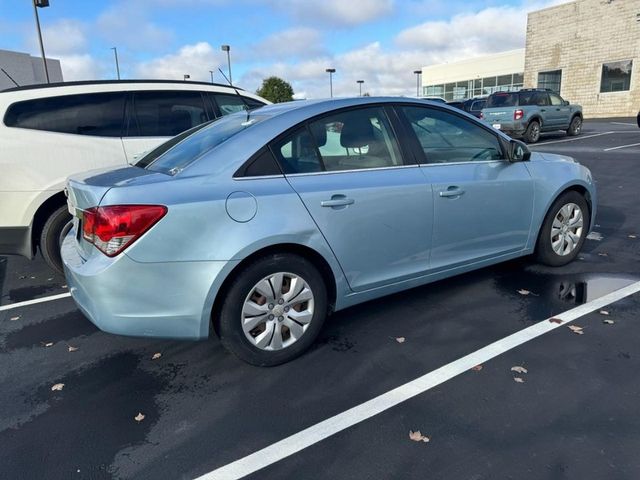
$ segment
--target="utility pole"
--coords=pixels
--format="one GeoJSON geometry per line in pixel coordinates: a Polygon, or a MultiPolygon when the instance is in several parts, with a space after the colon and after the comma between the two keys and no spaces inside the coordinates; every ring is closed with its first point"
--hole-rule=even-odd
{"type": "Polygon", "coordinates": [[[330,98],[333,98],[332,83],[332,76],[336,71],[336,69],[334,68],[328,68],[325,70],[328,74],[329,72],[330,82],[330,98]]]}
{"type": "Polygon", "coordinates": [[[38,8],[44,8],[49,6],[49,0],[33,0],[34,10],[39,41],[40,47],[43,66],[44,71],[47,83],[50,83],[50,81],[44,48],[38,12],[38,8]]]}
{"type": "Polygon", "coordinates": [[[412,73],[416,74],[416,96],[419,97],[420,97],[420,77],[422,73],[422,71],[420,70],[416,70],[412,73]]]}
{"type": "Polygon", "coordinates": [[[232,85],[232,74],[231,70],[230,51],[230,45],[221,45],[221,50],[226,52],[227,54],[228,66],[229,80],[229,84],[232,85]]]}
{"type": "Polygon", "coordinates": [[[362,94],[362,85],[364,82],[364,80],[359,80],[355,81],[359,84],[359,95],[361,98],[362,94]]]}
{"type": "Polygon", "coordinates": [[[119,80],[121,79],[120,74],[118,58],[117,49],[116,47],[112,47],[110,48],[114,51],[116,68],[117,72],[117,79],[119,80]]]}

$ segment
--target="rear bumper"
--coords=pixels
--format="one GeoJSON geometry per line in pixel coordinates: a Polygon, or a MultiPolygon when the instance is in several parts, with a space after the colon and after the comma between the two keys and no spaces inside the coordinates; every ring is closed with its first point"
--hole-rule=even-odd
{"type": "Polygon", "coordinates": [[[509,121],[505,122],[496,120],[484,120],[490,126],[497,124],[501,125],[500,126],[499,130],[510,136],[515,137],[519,137],[523,135],[526,130],[526,125],[524,125],[519,121],[509,121]]]}
{"type": "Polygon", "coordinates": [[[222,261],[143,263],[136,262],[125,254],[112,258],[101,255],[91,256],[86,262],[78,253],[74,236],[76,231],[72,229],[63,241],[61,250],[66,278],[72,297],[82,312],[100,329],[106,332],[122,335],[194,340],[206,338],[209,333],[212,285],[219,283],[220,275],[231,263],[222,261]]]}
{"type": "Polygon", "coordinates": [[[31,236],[31,226],[26,227],[0,227],[0,254],[15,255],[21,255],[28,258],[32,258],[33,254],[31,236]]]}

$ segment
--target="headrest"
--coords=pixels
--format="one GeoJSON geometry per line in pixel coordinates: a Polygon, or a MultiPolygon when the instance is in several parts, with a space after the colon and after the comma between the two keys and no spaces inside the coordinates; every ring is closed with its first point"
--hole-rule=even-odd
{"type": "Polygon", "coordinates": [[[309,125],[311,132],[316,142],[318,147],[324,146],[327,142],[327,134],[326,125],[322,122],[316,122],[309,125]]]}
{"type": "Polygon", "coordinates": [[[368,117],[363,116],[359,114],[360,115],[350,115],[347,117],[342,129],[340,140],[341,146],[347,148],[359,148],[375,142],[373,127],[368,117]]]}

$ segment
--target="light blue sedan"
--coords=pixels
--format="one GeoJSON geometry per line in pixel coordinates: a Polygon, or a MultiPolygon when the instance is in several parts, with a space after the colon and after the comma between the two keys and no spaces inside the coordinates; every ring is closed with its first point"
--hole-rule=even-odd
{"type": "Polygon", "coordinates": [[[546,265],[561,266],[575,259],[595,218],[596,192],[590,171],[570,158],[529,152],[525,145],[444,104],[400,98],[357,98],[280,104],[231,115],[178,136],[145,156],[136,166],[74,175],[67,181],[68,203],[75,220],[61,247],[70,292],[81,310],[102,330],[118,334],[186,339],[204,339],[214,331],[227,349],[253,365],[276,365],[298,356],[314,342],[328,313],[379,297],[531,253],[546,265]]]}

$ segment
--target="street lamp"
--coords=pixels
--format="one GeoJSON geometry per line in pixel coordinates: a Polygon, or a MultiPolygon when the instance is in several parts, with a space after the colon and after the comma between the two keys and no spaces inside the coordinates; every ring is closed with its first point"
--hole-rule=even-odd
{"type": "Polygon", "coordinates": [[[330,97],[333,98],[332,85],[332,76],[336,71],[336,69],[334,68],[328,68],[325,70],[328,74],[329,72],[330,82],[330,97]]]}
{"type": "Polygon", "coordinates": [[[183,81],[187,81],[185,80],[190,79],[190,75],[188,74],[184,74],[183,77],[183,81]]]}
{"type": "Polygon", "coordinates": [[[50,82],[48,70],[43,43],[42,35],[40,25],[38,12],[37,8],[42,8],[49,7],[49,0],[33,0],[34,10],[39,41],[42,59],[43,66],[47,83],[51,83],[50,82]]]}
{"type": "Polygon", "coordinates": [[[230,85],[232,85],[232,75],[231,70],[230,51],[230,46],[228,45],[221,45],[221,50],[226,52],[227,54],[228,65],[229,81],[230,85]]]}
{"type": "Polygon", "coordinates": [[[422,71],[420,70],[416,70],[412,73],[416,74],[416,93],[417,97],[420,97],[420,76],[422,73],[422,71]]]}
{"type": "Polygon", "coordinates": [[[362,94],[362,85],[364,82],[364,80],[359,80],[355,81],[359,84],[359,95],[361,98],[362,94]]]}
{"type": "Polygon", "coordinates": [[[116,47],[112,47],[110,48],[114,51],[116,68],[117,72],[117,78],[119,81],[121,77],[120,76],[119,64],[118,60],[117,49],[116,47]]]}
{"type": "Polygon", "coordinates": [[[212,85],[214,83],[214,79],[213,76],[214,72],[210,70],[211,81],[212,85]]]}

